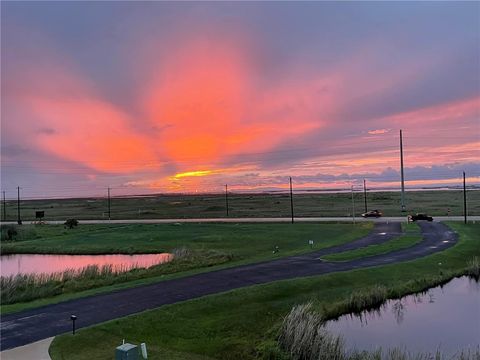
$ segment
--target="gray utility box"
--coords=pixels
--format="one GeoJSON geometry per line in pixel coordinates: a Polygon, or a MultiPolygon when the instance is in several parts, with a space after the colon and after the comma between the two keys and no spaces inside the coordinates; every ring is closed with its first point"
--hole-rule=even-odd
{"type": "Polygon", "coordinates": [[[121,345],[116,348],[115,356],[115,360],[138,360],[138,347],[139,346],[128,343],[126,343],[121,345]]]}

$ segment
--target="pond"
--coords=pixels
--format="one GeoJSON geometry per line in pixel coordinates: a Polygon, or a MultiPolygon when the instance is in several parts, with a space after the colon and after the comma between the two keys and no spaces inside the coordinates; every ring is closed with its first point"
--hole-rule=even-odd
{"type": "Polygon", "coordinates": [[[7,276],[19,274],[37,274],[44,273],[49,274],[61,272],[71,269],[75,270],[79,270],[90,265],[96,265],[100,267],[107,265],[111,265],[115,271],[124,271],[136,268],[147,268],[162,263],[170,261],[174,256],[165,252],[160,254],[145,254],[125,255],[121,254],[105,255],[65,255],[43,254],[27,254],[1,255],[0,260],[1,276],[7,276]]]}
{"type": "Polygon", "coordinates": [[[360,316],[350,315],[344,315],[337,320],[329,321],[326,325],[327,329],[333,333],[340,335],[344,338],[347,349],[368,350],[374,350],[380,347],[384,349],[400,347],[411,352],[422,353],[435,353],[438,349],[447,357],[453,356],[463,349],[477,349],[480,343],[480,283],[468,277],[462,277],[454,279],[442,287],[435,287],[422,294],[407,296],[399,300],[390,300],[379,309],[374,311],[364,312],[360,316]]]}

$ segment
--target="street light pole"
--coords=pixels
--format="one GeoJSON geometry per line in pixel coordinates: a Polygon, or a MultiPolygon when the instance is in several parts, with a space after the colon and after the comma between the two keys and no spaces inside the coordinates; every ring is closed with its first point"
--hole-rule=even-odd
{"type": "Polygon", "coordinates": [[[467,206],[466,189],[466,183],[465,172],[463,172],[463,187],[464,205],[464,223],[467,224],[467,206]]]}
{"type": "Polygon", "coordinates": [[[17,222],[19,226],[20,224],[21,226],[22,222],[20,214],[20,188],[21,187],[17,186],[17,222]]]}
{"type": "Polygon", "coordinates": [[[228,186],[226,183],[225,188],[225,194],[226,210],[226,215],[228,218],[229,214],[229,210],[228,195],[228,186]]]}
{"type": "Polygon", "coordinates": [[[7,192],[3,191],[3,221],[6,221],[6,193],[7,192]]]}
{"type": "Polygon", "coordinates": [[[290,176],[289,180],[290,186],[290,196],[291,214],[291,222],[293,225],[294,221],[294,215],[293,198],[292,182],[292,178],[290,176]]]}
{"type": "Polygon", "coordinates": [[[355,224],[355,211],[354,194],[354,188],[352,184],[351,189],[352,205],[352,214],[353,224],[355,224]]]}
{"type": "Polygon", "coordinates": [[[366,185],[366,181],[364,178],[363,182],[364,190],[364,198],[365,214],[368,210],[367,203],[367,192],[366,185]]]}
{"type": "Polygon", "coordinates": [[[111,207],[110,192],[110,187],[108,187],[108,219],[111,220],[111,207]]]}
{"type": "Polygon", "coordinates": [[[403,148],[403,141],[402,130],[400,130],[400,148],[401,176],[401,211],[404,212],[406,211],[405,200],[405,196],[404,177],[404,167],[403,148]]]}

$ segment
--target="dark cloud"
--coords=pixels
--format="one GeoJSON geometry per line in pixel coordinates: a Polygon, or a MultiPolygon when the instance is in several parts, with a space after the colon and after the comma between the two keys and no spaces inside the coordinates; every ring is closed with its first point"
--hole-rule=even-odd
{"type": "Polygon", "coordinates": [[[1,153],[6,156],[12,157],[26,154],[31,152],[31,150],[22,146],[13,144],[14,145],[9,145],[1,146],[1,153]]]}
{"type": "MultiPolygon", "coordinates": [[[[462,176],[462,172],[465,171],[468,177],[480,177],[480,163],[468,163],[466,164],[436,165],[429,167],[422,166],[410,167],[406,167],[404,172],[406,181],[429,180],[439,180],[459,178],[462,176]]],[[[303,176],[293,176],[295,182],[300,184],[316,182],[360,182],[364,179],[374,182],[392,182],[400,180],[400,173],[398,169],[388,168],[380,173],[372,173],[368,172],[336,175],[322,174],[303,176]]],[[[283,179],[284,182],[285,177],[278,177],[277,180],[283,179]]]]}
{"type": "Polygon", "coordinates": [[[56,129],[44,127],[37,130],[38,135],[39,134],[50,135],[52,135],[56,133],[56,129]]]}

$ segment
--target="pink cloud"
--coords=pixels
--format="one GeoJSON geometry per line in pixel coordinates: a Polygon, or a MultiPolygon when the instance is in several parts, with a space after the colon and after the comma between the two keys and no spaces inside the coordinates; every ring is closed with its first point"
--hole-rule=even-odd
{"type": "Polygon", "coordinates": [[[378,135],[387,133],[391,130],[389,129],[375,129],[377,130],[372,130],[368,131],[368,134],[373,135],[378,135]]]}

